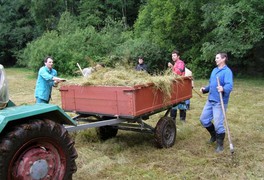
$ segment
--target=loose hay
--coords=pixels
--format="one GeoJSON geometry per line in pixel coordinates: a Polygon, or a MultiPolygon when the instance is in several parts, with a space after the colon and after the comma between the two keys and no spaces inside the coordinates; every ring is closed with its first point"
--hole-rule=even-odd
{"type": "Polygon", "coordinates": [[[174,81],[180,81],[182,80],[180,76],[173,74],[170,69],[166,71],[162,74],[158,75],[151,75],[143,71],[136,71],[133,69],[128,69],[124,67],[117,67],[113,69],[109,68],[107,68],[101,69],[97,71],[92,73],[90,76],[86,77],[79,77],[72,80],[67,83],[71,84],[83,86],[129,86],[144,85],[148,86],[153,83],[155,88],[160,90],[168,97],[172,96],[171,95],[171,90],[172,86],[171,86],[174,81]]]}

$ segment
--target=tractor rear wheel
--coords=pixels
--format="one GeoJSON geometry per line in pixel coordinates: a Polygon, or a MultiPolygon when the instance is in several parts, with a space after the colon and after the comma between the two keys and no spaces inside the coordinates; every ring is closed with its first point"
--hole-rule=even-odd
{"type": "Polygon", "coordinates": [[[56,180],[72,179],[72,174],[76,172],[77,169],[75,161],[77,157],[77,153],[74,147],[74,141],[72,141],[66,129],[61,125],[50,120],[32,120],[29,122],[18,125],[2,137],[0,143],[0,179],[10,180],[15,179],[58,179],[56,180]]]}
{"type": "Polygon", "coordinates": [[[163,117],[158,121],[158,122],[155,128],[155,139],[159,148],[168,148],[173,146],[175,142],[176,138],[176,125],[172,118],[170,117],[165,117],[167,116],[163,117]]]}

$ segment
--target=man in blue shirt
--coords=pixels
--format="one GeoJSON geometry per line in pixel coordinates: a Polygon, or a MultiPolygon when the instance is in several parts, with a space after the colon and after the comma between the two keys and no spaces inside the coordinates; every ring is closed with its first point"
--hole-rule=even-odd
{"type": "Polygon", "coordinates": [[[203,126],[207,129],[211,136],[209,143],[217,142],[216,152],[220,152],[224,150],[223,143],[225,137],[224,116],[222,111],[220,97],[219,93],[221,92],[222,94],[225,110],[227,109],[228,102],[230,94],[233,88],[233,76],[232,72],[226,64],[228,58],[226,53],[218,53],[215,58],[215,60],[217,67],[213,69],[209,81],[209,85],[200,89],[201,93],[209,93],[207,101],[200,117],[200,121],[203,126]],[[220,82],[220,86],[218,86],[217,77],[218,77],[220,82]],[[213,125],[212,120],[215,120],[213,125]]]}
{"type": "Polygon", "coordinates": [[[57,72],[56,70],[52,68],[53,64],[53,60],[52,57],[46,57],[44,60],[44,62],[45,66],[44,66],[39,69],[35,92],[36,103],[49,103],[51,96],[52,88],[53,86],[56,87],[60,81],[61,82],[65,80],[62,79],[55,76],[57,76],[57,72]]]}

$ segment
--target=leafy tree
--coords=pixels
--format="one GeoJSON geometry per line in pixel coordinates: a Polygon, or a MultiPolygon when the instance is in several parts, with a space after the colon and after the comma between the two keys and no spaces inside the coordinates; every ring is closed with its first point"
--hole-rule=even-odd
{"type": "Polygon", "coordinates": [[[64,0],[64,4],[65,10],[66,11],[70,12],[73,16],[74,15],[78,16],[79,14],[78,15],[78,10],[81,0],[64,0]]]}
{"type": "Polygon", "coordinates": [[[167,54],[166,58],[168,62],[171,58],[170,54],[173,49],[177,49],[180,51],[182,58],[187,64],[188,67],[195,71],[198,69],[195,62],[197,58],[200,54],[201,41],[206,32],[201,25],[203,21],[201,7],[205,1],[195,1],[189,0],[185,1],[179,0],[170,0],[166,1],[154,0],[149,0],[147,4],[140,10],[139,16],[135,24],[135,33],[137,37],[142,37],[142,34],[152,40],[153,42],[158,44],[162,49],[166,49],[165,53],[167,54]]]}
{"type": "Polygon", "coordinates": [[[0,19],[0,63],[6,65],[15,65],[16,61],[15,55],[17,51],[25,47],[26,43],[34,38],[37,34],[35,30],[35,25],[34,21],[31,16],[28,6],[30,2],[29,0],[11,0],[13,1],[2,0],[0,3],[1,18],[0,19]]]}
{"type": "Polygon", "coordinates": [[[50,0],[46,1],[34,0],[14,0],[10,1],[6,0],[1,0],[0,3],[1,18],[0,19],[0,63],[7,65],[14,65],[17,60],[17,53],[26,46],[26,44],[42,34],[46,30],[56,29],[61,13],[66,10],[70,12],[76,12],[74,5],[78,4],[78,0],[64,0],[54,1],[50,0]]]}
{"type": "Polygon", "coordinates": [[[79,9],[80,16],[79,16],[81,24],[85,27],[90,25],[94,26],[99,30],[104,27],[105,23],[105,19],[106,20],[110,18],[116,21],[122,21],[125,27],[130,26],[132,26],[137,17],[138,10],[140,6],[144,1],[142,0],[117,0],[113,1],[97,0],[91,0],[87,1],[81,1],[79,9]]]}
{"type": "Polygon", "coordinates": [[[57,31],[49,31],[43,34],[43,36],[28,44],[27,46],[20,54],[19,64],[25,66],[32,68],[36,71],[43,65],[43,58],[49,55],[53,56],[55,61],[55,67],[59,73],[67,75],[75,75],[76,71],[78,71],[78,67],[76,65],[77,61],[82,67],[90,66],[94,62],[100,62],[104,61],[105,57],[110,56],[116,47],[121,43],[123,43],[124,39],[122,35],[121,36],[123,27],[121,23],[109,22],[107,26],[100,32],[97,32],[95,28],[91,26],[87,27],[83,29],[78,26],[78,22],[75,17],[66,12],[62,16],[58,25],[57,31]]]}
{"type": "Polygon", "coordinates": [[[66,74],[72,74],[78,61],[82,66],[87,66],[96,61],[106,61],[110,66],[123,59],[136,60],[138,55],[144,56],[146,61],[153,72],[166,68],[166,64],[171,58],[170,54],[173,49],[178,49],[181,53],[182,58],[193,72],[196,77],[207,77],[214,66],[214,56],[217,51],[226,51],[229,55],[231,68],[243,69],[245,71],[256,69],[263,74],[264,70],[263,53],[264,39],[263,29],[264,25],[264,4],[258,0],[199,0],[117,0],[112,1],[98,0],[83,1],[79,0],[49,0],[45,1],[39,0],[0,0],[0,9],[2,13],[0,20],[0,63],[13,65],[16,61],[16,56],[20,58],[18,65],[30,66],[37,70],[43,63],[42,59],[47,55],[54,55],[57,69],[66,74]],[[17,52],[24,48],[28,42],[26,49],[20,53],[17,52]]]}
{"type": "Polygon", "coordinates": [[[136,37],[140,37],[144,36],[156,43],[164,49],[168,49],[170,51],[175,48],[179,50],[183,53],[182,58],[193,71],[195,76],[202,77],[208,76],[214,64],[213,60],[214,56],[217,51],[224,51],[229,53],[234,60],[229,64],[239,67],[248,66],[248,61],[249,57],[255,57],[252,53],[255,47],[260,47],[263,37],[263,3],[257,0],[248,1],[244,0],[241,1],[237,0],[217,0],[211,1],[205,0],[201,1],[185,0],[186,1],[178,0],[149,0],[140,10],[139,16],[134,26],[136,37]]]}
{"type": "Polygon", "coordinates": [[[202,21],[201,16],[200,17],[201,12],[200,8],[203,1],[195,1],[187,0],[189,1],[175,0],[162,1],[158,0],[149,0],[147,4],[140,10],[139,16],[135,24],[135,31],[137,36],[141,36],[142,33],[146,34],[157,43],[163,47],[167,47],[170,51],[175,48],[179,48],[184,51],[192,47],[194,43],[198,42],[200,39],[201,27],[200,25],[202,21]]]}
{"type": "Polygon", "coordinates": [[[55,68],[62,74],[74,74],[76,67],[76,63],[78,62],[82,65],[87,65],[87,61],[85,64],[85,57],[95,49],[90,48],[89,44],[97,42],[99,37],[93,27],[82,29],[78,28],[78,23],[73,16],[68,13],[64,13],[61,18],[60,22],[58,24],[58,31],[48,31],[41,37],[28,44],[26,48],[20,53],[18,62],[20,66],[21,65],[32,68],[37,72],[39,68],[43,65],[43,58],[49,55],[53,56],[55,61],[55,68]]]}
{"type": "Polygon", "coordinates": [[[203,56],[206,58],[212,58],[212,54],[218,51],[222,51],[230,53],[234,58],[240,59],[238,63],[245,63],[247,59],[244,59],[244,62],[240,60],[244,57],[253,49],[254,45],[262,40],[264,36],[263,30],[264,24],[264,16],[263,14],[264,4],[256,0],[249,1],[243,0],[235,0],[231,1],[224,0],[220,1],[215,1],[215,2],[206,4],[202,8],[204,12],[204,20],[203,27],[209,30],[202,48],[203,56]]]}
{"type": "Polygon", "coordinates": [[[94,0],[91,0],[87,1],[82,1],[79,8],[80,14],[79,16],[82,26],[86,27],[90,25],[95,27],[98,29],[102,27],[103,26],[104,18],[104,10],[103,1],[94,0]]]}
{"type": "Polygon", "coordinates": [[[31,0],[30,9],[31,13],[37,25],[38,30],[42,33],[43,32],[46,30],[51,30],[56,29],[58,21],[59,21],[61,13],[65,11],[66,9],[65,5],[67,5],[67,3],[64,3],[69,1],[59,0],[55,0],[57,1],[51,0],[44,0],[46,1],[40,0],[33,0],[32,2],[31,0]]]}

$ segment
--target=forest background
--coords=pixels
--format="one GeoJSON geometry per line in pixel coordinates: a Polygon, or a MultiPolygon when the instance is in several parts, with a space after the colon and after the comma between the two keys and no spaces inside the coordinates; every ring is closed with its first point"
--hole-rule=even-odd
{"type": "Polygon", "coordinates": [[[152,73],[157,73],[167,68],[167,62],[171,61],[171,51],[175,49],[180,51],[181,57],[186,63],[187,67],[192,70],[196,78],[204,78],[209,76],[212,69],[215,65],[214,58],[217,51],[227,52],[229,56],[229,64],[236,77],[253,76],[263,77],[264,73],[264,35],[263,31],[264,25],[264,2],[259,0],[143,0],[27,0],[0,0],[0,63],[7,67],[24,67],[32,69],[36,72],[43,64],[44,57],[50,55],[54,57],[55,62],[54,67],[59,73],[66,76],[75,75],[78,62],[82,67],[93,66],[98,61],[112,67],[117,64],[128,63],[133,65],[137,63],[137,56],[143,56],[152,73]]]}

